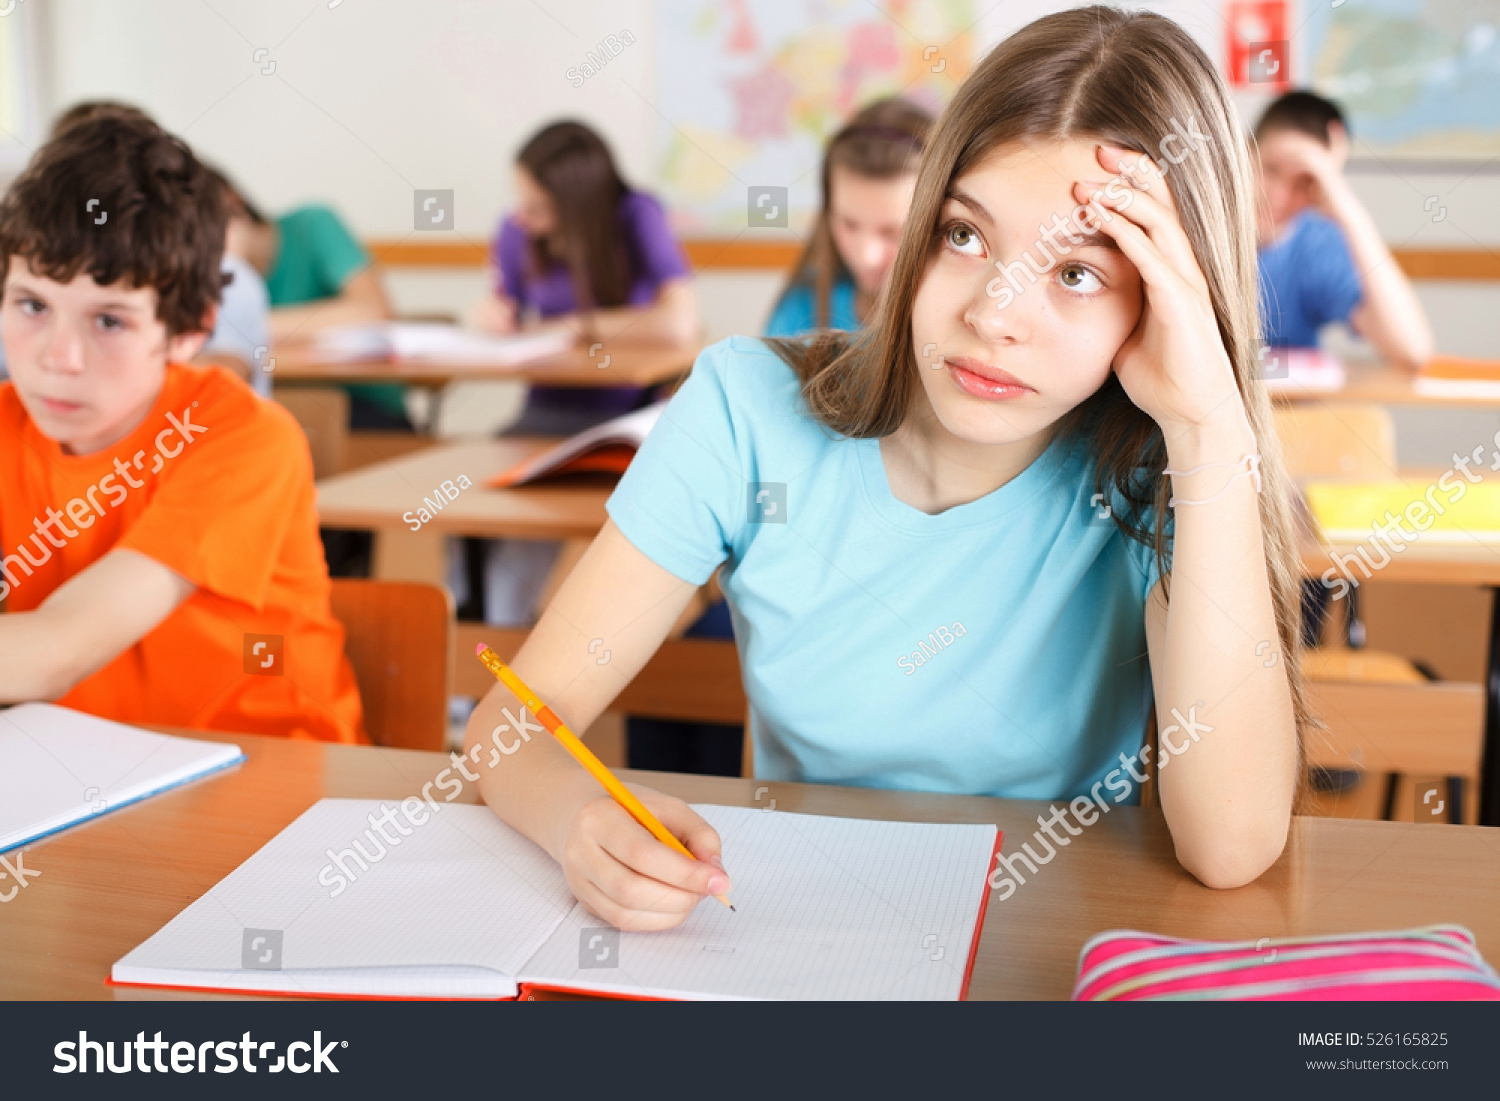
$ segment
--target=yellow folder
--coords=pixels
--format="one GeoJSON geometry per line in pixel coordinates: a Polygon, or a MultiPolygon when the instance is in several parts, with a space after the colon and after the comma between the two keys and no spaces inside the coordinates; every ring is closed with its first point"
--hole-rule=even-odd
{"type": "Polygon", "coordinates": [[[1302,492],[1325,538],[1334,543],[1358,542],[1370,538],[1376,523],[1402,542],[1463,543],[1500,541],[1500,474],[1491,475],[1485,468],[1471,468],[1471,473],[1484,475],[1487,481],[1470,484],[1459,472],[1446,475],[1440,481],[1335,482],[1308,483],[1302,492]],[[1401,522],[1397,528],[1388,524],[1387,513],[1401,522]]]}

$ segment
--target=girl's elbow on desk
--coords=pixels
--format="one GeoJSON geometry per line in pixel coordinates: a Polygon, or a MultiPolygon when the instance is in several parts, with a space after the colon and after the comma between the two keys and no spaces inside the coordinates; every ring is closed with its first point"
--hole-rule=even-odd
{"type": "Polygon", "coordinates": [[[1256,880],[1275,863],[1285,848],[1290,826],[1290,811],[1280,816],[1269,816],[1226,824],[1210,831],[1199,831],[1184,837],[1180,831],[1174,832],[1175,853],[1182,867],[1209,888],[1220,890],[1242,887],[1256,880]]]}

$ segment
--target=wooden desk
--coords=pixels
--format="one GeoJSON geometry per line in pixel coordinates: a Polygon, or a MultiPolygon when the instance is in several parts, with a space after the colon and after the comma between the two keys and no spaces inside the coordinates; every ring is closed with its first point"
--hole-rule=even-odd
{"type": "Polygon", "coordinates": [[[1272,400],[1279,404],[1294,404],[1327,402],[1390,405],[1411,405],[1456,408],[1500,408],[1500,388],[1477,395],[1462,396],[1419,392],[1416,387],[1416,377],[1412,372],[1390,365],[1372,365],[1346,364],[1347,379],[1345,385],[1335,391],[1303,390],[1277,390],[1272,393],[1272,400]]]}
{"type": "Polygon", "coordinates": [[[688,371],[702,348],[702,344],[672,345],[612,341],[594,345],[582,341],[563,354],[541,358],[518,366],[502,367],[437,362],[399,363],[387,361],[333,362],[319,356],[314,348],[306,345],[275,349],[275,384],[307,383],[397,382],[437,388],[454,381],[513,380],[547,385],[590,388],[613,387],[643,387],[665,382],[688,371]],[[589,347],[595,347],[595,355],[589,356],[589,347]]]}
{"type": "MultiPolygon", "coordinates": [[[[1394,583],[1414,583],[1489,587],[1494,590],[1487,663],[1484,748],[1479,783],[1479,824],[1491,827],[1500,826],[1500,542],[1476,538],[1473,543],[1441,545],[1419,541],[1408,543],[1400,553],[1385,552],[1391,561],[1372,575],[1374,579],[1394,583]]],[[[1366,580],[1363,567],[1356,554],[1356,544],[1320,546],[1316,540],[1304,539],[1301,550],[1303,576],[1320,579],[1330,569],[1355,581],[1366,580]],[[1353,555],[1355,563],[1347,568],[1340,566],[1339,561],[1348,562],[1353,555]]],[[[1421,499],[1421,490],[1413,490],[1413,500],[1421,499]]]]}
{"type": "Polygon", "coordinates": [[[445,576],[443,541],[445,536],[571,540],[592,540],[608,518],[604,506],[611,490],[604,486],[529,487],[510,490],[486,489],[483,481],[557,442],[552,439],[518,437],[439,445],[318,482],[318,513],[321,526],[373,530],[375,537],[372,572],[377,578],[427,581],[442,584],[445,576]],[[474,483],[414,531],[403,515],[422,506],[423,497],[436,500],[437,488],[445,481],[456,482],[461,474],[474,483]]]}
{"type": "MultiPolygon", "coordinates": [[[[1470,827],[1305,818],[1295,820],[1287,853],[1256,883],[1227,893],[1207,890],[1178,867],[1160,811],[1119,806],[1087,829],[1005,901],[991,898],[969,993],[975,999],[1067,999],[1080,948],[1089,936],[1109,928],[1132,927],[1180,936],[1239,940],[1387,929],[1439,922],[1458,922],[1472,929],[1486,958],[1500,962],[1500,843],[1492,831],[1470,827]]],[[[182,731],[193,736],[236,741],[249,756],[245,764],[38,841],[26,849],[26,865],[41,872],[18,897],[0,908],[0,999],[138,999],[202,997],[182,992],[105,986],[110,966],[211,887],[321,796],[397,799],[414,793],[449,763],[445,755],[182,731]]],[[[628,777],[693,801],[755,806],[776,799],[776,810],[916,821],[994,822],[1004,830],[1007,854],[1031,837],[1047,804],[670,774],[627,773],[628,777]]]]}

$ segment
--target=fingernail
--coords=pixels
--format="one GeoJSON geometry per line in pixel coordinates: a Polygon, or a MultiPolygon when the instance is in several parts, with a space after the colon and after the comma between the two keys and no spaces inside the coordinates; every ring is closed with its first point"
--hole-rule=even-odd
{"type": "Polygon", "coordinates": [[[714,895],[720,894],[727,890],[730,884],[729,878],[724,874],[717,874],[711,877],[708,886],[708,893],[714,895]]]}

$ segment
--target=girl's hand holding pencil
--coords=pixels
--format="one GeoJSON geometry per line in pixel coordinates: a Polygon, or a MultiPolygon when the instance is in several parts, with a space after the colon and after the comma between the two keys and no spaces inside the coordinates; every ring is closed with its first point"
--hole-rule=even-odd
{"type": "Polygon", "coordinates": [[[571,891],[589,911],[618,928],[633,931],[661,930],[680,924],[707,894],[733,910],[727,896],[731,884],[720,857],[720,840],[715,830],[683,802],[645,788],[627,789],[532,690],[492,650],[480,644],[476,655],[604,791],[596,797],[585,797],[567,821],[566,832],[553,854],[560,862],[571,891]]]}

